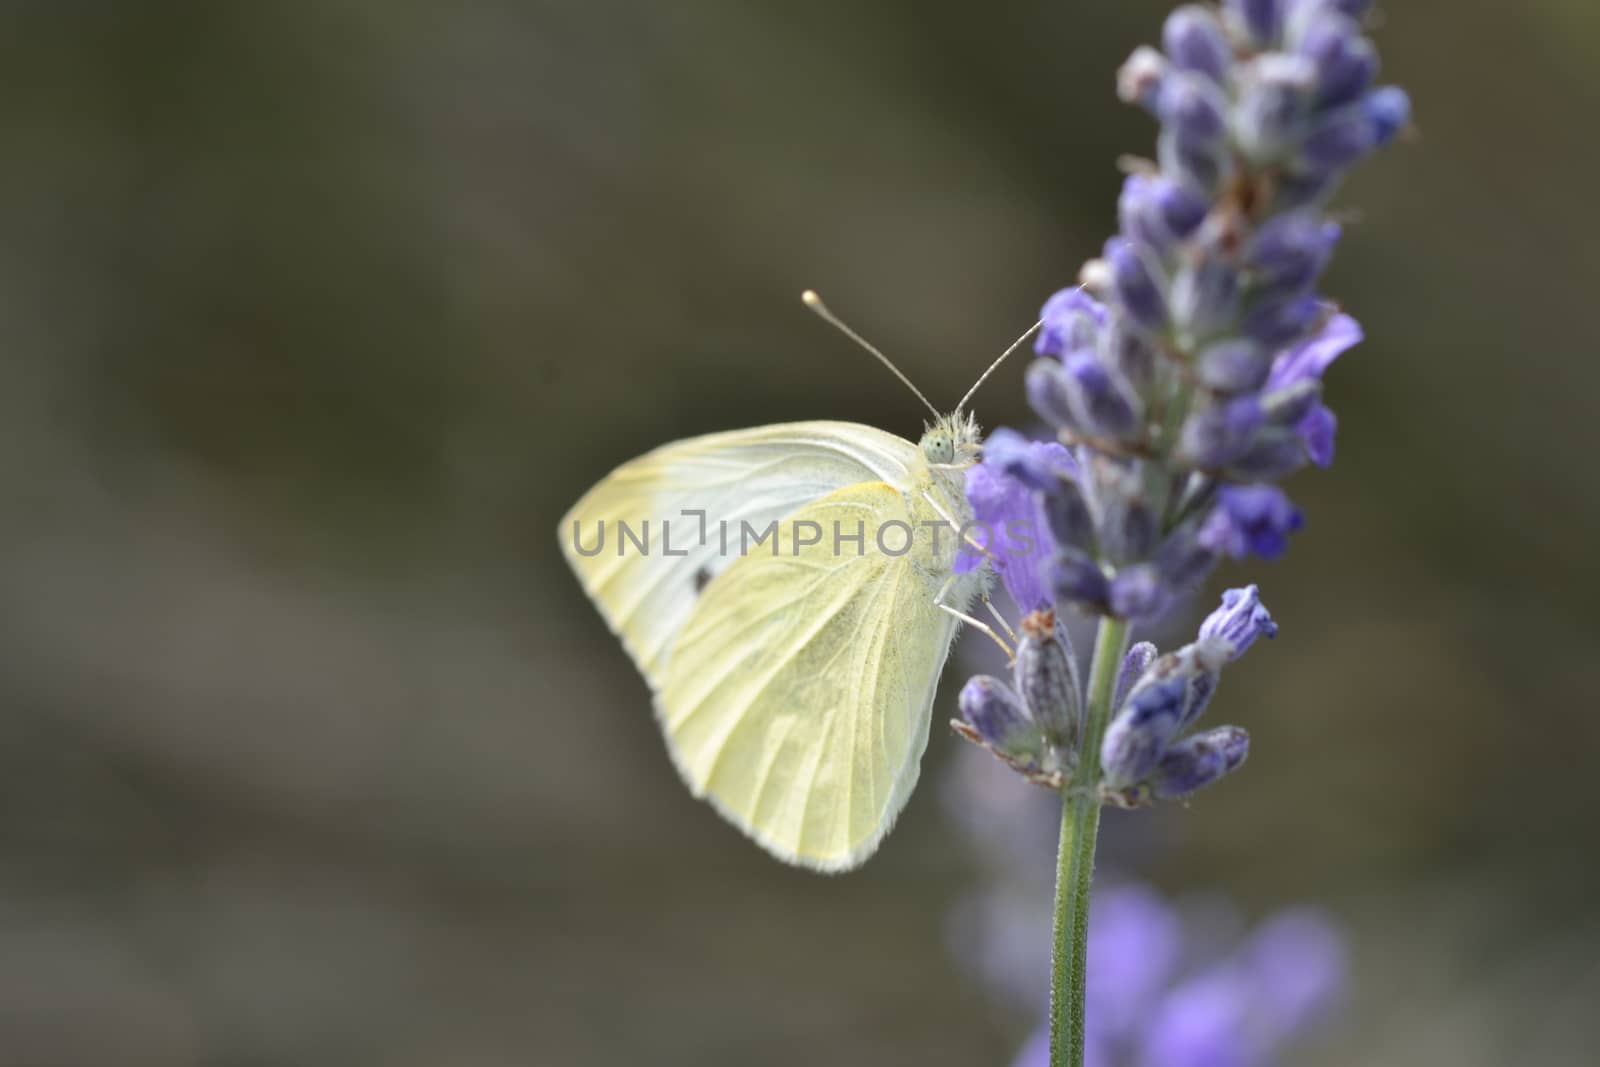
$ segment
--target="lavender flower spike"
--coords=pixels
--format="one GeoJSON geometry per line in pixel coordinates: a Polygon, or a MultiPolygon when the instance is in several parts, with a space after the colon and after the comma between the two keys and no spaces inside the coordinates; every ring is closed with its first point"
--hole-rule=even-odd
{"type": "MultiPolygon", "coordinates": [[[[1336,420],[1321,393],[1327,367],[1361,338],[1360,327],[1316,292],[1342,231],[1326,212],[1325,202],[1351,165],[1388,140],[1409,117],[1409,103],[1397,88],[1371,89],[1377,54],[1346,6],[1326,0],[1236,0],[1221,10],[1186,4],[1171,16],[1164,31],[1167,55],[1141,48],[1122,69],[1121,93],[1151,110],[1162,122],[1157,164],[1132,171],[1117,202],[1121,230],[1083,270],[1084,285],[1055,293],[1046,304],[1036,348],[1042,357],[1027,372],[1027,399],[1066,444],[1080,447],[1080,470],[1067,489],[1036,484],[1061,536],[1050,596],[1114,618],[1152,618],[1201,580],[1220,556],[1281,555],[1301,515],[1271,484],[1305,465],[1331,464],[1336,420]],[[1164,514],[1169,525],[1131,543],[1119,522],[1138,513],[1164,514]],[[1194,510],[1172,509],[1195,474],[1208,480],[1194,510]],[[1203,553],[1167,543],[1181,529],[1203,553]]],[[[986,496],[983,473],[975,473],[972,497],[986,496]]],[[[1041,607],[1030,586],[1024,611],[1041,607]]]]}
{"type": "MultiPolygon", "coordinates": [[[[1118,622],[1154,619],[1204,581],[1222,558],[1281,557],[1305,518],[1275,482],[1298,469],[1332,463],[1336,421],[1321,384],[1331,364],[1361,339],[1360,325],[1318,293],[1318,283],[1343,233],[1325,206],[1345,173],[1409,122],[1409,100],[1396,87],[1374,87],[1377,54],[1359,19],[1359,0],[1227,0],[1219,7],[1183,4],[1166,20],[1162,51],[1139,48],[1119,73],[1119,95],[1144,107],[1161,122],[1155,163],[1132,167],[1116,206],[1120,230],[1082,271],[1083,284],[1053,294],[1042,309],[1036,360],[1026,374],[1028,400],[1062,443],[1045,446],[1004,429],[992,435],[981,464],[967,473],[967,495],[984,536],[982,553],[964,549],[958,570],[992,563],[1022,613],[1075,608],[1118,622]]],[[[1266,627],[1234,629],[1237,654],[1266,627]]]]}
{"type": "MultiPolygon", "coordinates": [[[[1152,159],[1131,162],[1116,207],[1118,230],[1079,272],[1080,285],[1054,293],[1042,308],[1035,360],[1025,375],[1027,401],[1057,440],[1046,445],[1000,431],[965,478],[968,501],[988,536],[982,553],[964,551],[957,569],[993,565],[1028,624],[1016,652],[1019,712],[988,683],[964,695],[963,711],[1024,714],[1045,737],[1045,771],[1014,763],[1030,780],[1062,789],[1064,844],[1058,867],[1050,1049],[1052,1067],[1081,1067],[1092,1044],[1083,1011],[1083,947],[1081,933],[1101,804],[1135,807],[1189,795],[1236,770],[1248,753],[1248,734],[1233,725],[1191,732],[1216,692],[1224,668],[1277,628],[1253,584],[1228,590],[1193,642],[1162,656],[1150,645],[1126,652],[1131,626],[1158,618],[1196,589],[1223,560],[1282,556],[1305,518],[1278,483],[1296,471],[1332,464],[1336,423],[1323,382],[1330,365],[1361,339],[1361,327],[1319,291],[1324,273],[1344,234],[1328,205],[1352,167],[1389,145],[1410,122],[1410,100],[1400,88],[1376,85],[1380,61],[1363,19],[1369,0],[1220,0],[1179,5],[1162,27],[1162,49],[1139,47],[1117,72],[1117,94],[1157,120],[1152,159]],[[1059,644],[1041,621],[1074,610],[1100,618],[1086,686],[1066,685],[1059,644]],[[1032,528],[1026,552],[1013,532],[1032,528]]],[[[1173,1007],[1159,1050],[1206,1047],[1204,1028],[1243,1003],[1222,974],[1173,1007]]],[[[986,736],[970,718],[959,728],[990,748],[1013,742],[995,725],[986,736]]],[[[1208,1046],[1223,1063],[1242,1050],[1226,1043],[1208,1046]]],[[[1171,1067],[1199,1060],[1157,1059],[1171,1067]]]]}

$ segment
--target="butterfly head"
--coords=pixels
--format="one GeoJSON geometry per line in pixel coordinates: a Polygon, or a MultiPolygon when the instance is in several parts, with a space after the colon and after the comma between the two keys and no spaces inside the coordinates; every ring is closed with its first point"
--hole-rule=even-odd
{"type": "Polygon", "coordinates": [[[959,412],[942,416],[926,429],[919,443],[920,450],[928,463],[934,467],[965,467],[977,461],[981,436],[978,425],[971,414],[959,412]]]}

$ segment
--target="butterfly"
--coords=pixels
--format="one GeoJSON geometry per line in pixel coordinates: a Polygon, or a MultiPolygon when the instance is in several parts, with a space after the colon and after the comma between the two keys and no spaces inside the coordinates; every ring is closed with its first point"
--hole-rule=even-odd
{"type": "Polygon", "coordinates": [[[911,795],[927,743],[937,681],[959,627],[973,602],[987,593],[989,567],[957,572],[956,561],[972,512],[964,494],[964,470],[979,460],[981,432],[969,414],[940,415],[888,359],[842,324],[808,290],[806,304],[887,364],[937,416],[915,443],[867,425],[836,421],[795,422],[696,437],[664,445],[617,468],[586,493],[563,519],[557,537],[579,581],[646,680],[672,760],[690,790],[774,856],[789,863],[829,872],[855,868],[875,851],[911,795]]]}

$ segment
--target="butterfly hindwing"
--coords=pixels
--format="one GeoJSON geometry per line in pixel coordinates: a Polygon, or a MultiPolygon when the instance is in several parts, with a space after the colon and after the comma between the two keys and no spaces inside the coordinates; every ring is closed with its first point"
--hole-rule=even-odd
{"type": "Polygon", "coordinates": [[[735,560],[724,576],[707,587],[674,641],[656,706],[676,763],[695,794],[707,797],[724,815],[782,860],[827,870],[854,867],[876,848],[910,794],[928,738],[931,703],[956,622],[936,607],[935,598],[948,574],[918,523],[933,516],[895,487],[878,480],[841,488],[783,520],[776,545],[735,560]],[[916,539],[908,550],[898,552],[909,534],[916,539]]]}

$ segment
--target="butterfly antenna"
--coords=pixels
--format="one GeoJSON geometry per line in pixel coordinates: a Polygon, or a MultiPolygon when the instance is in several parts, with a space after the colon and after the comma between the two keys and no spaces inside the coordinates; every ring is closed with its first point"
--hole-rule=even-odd
{"type": "Polygon", "coordinates": [[[1032,325],[1020,336],[984,371],[962,399],[955,409],[958,414],[964,410],[966,405],[984,382],[999,368],[1002,363],[1020,347],[1042,326],[1042,320],[1032,325]]]}
{"type": "Polygon", "coordinates": [[[932,413],[936,419],[942,418],[942,414],[891,360],[843,322],[830,311],[815,291],[807,289],[800,297],[806,306],[826,322],[838,330],[885,365],[932,413]]]}

